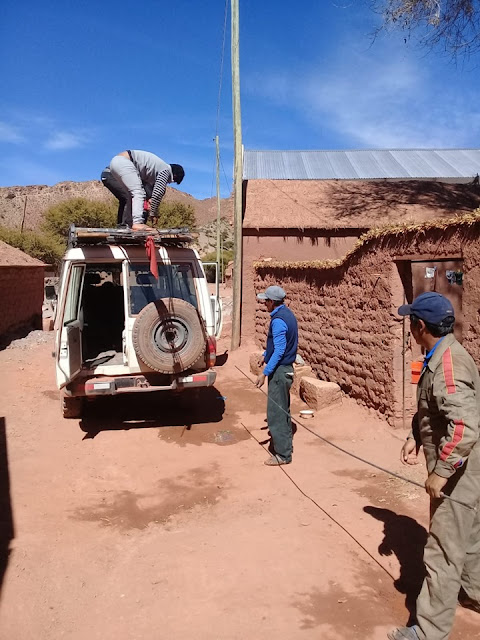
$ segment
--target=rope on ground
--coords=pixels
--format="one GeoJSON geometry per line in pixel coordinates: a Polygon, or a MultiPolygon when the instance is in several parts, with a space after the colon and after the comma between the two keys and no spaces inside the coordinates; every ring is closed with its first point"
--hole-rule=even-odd
{"type": "MultiPolygon", "coordinates": [[[[309,495],[305,493],[288,472],[284,469],[283,465],[278,467],[303,496],[309,500],[352,539],[369,557],[372,560],[393,580],[396,578],[362,545],[360,541],[353,536],[349,531],[309,495]]],[[[266,451],[269,452],[265,447],[243,423],[241,423],[243,427],[256,442],[266,451]]]]}
{"type": "MultiPolygon", "coordinates": [[[[343,448],[320,435],[302,423],[300,418],[294,418],[295,422],[300,424],[303,428],[324,442],[342,452],[372,467],[389,475],[405,482],[424,489],[424,485],[413,480],[400,475],[392,471],[382,467],[355,454],[343,448]]],[[[476,507],[447,495],[442,492],[442,498],[449,500],[471,510],[476,511],[476,507]]],[[[246,378],[268,398],[268,394],[262,389],[255,386],[255,382],[237,366],[236,367],[246,378]]],[[[292,419],[290,412],[285,411],[280,405],[270,398],[270,402],[272,402],[291,419],[292,419]]]]}

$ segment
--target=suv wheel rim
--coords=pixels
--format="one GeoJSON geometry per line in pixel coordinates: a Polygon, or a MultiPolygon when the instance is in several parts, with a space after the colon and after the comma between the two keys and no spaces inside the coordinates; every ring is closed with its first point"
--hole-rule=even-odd
{"type": "Polygon", "coordinates": [[[155,329],[153,338],[155,344],[159,350],[168,353],[173,353],[181,351],[188,341],[189,333],[187,326],[177,318],[172,318],[160,323],[158,327],[155,329]]]}

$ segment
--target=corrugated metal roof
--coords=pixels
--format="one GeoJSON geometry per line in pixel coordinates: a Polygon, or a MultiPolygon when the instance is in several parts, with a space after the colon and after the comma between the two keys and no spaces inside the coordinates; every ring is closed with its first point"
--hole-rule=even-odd
{"type": "Polygon", "coordinates": [[[407,179],[455,179],[459,181],[471,180],[476,174],[480,174],[480,149],[394,149],[390,150],[311,151],[276,151],[244,150],[243,179],[302,180],[327,180],[338,179],[342,180],[407,179]]]}

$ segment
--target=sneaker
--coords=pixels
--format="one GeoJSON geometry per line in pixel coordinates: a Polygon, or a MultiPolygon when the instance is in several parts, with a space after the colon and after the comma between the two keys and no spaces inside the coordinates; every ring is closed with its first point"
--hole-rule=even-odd
{"type": "Polygon", "coordinates": [[[387,634],[388,640],[419,640],[419,637],[414,626],[412,627],[405,627],[397,628],[387,634]]]}
{"type": "Polygon", "coordinates": [[[263,463],[267,466],[277,466],[289,464],[293,461],[284,459],[281,457],[277,455],[273,455],[263,463]]]}
{"type": "Polygon", "coordinates": [[[472,599],[468,595],[462,587],[459,592],[458,599],[459,604],[463,607],[474,611],[480,614],[480,602],[472,599]]]}

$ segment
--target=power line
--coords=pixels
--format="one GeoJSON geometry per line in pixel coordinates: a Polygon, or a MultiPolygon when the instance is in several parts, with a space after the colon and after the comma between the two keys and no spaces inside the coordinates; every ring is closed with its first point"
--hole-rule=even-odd
{"type": "Polygon", "coordinates": [[[222,158],[220,158],[220,161],[225,179],[227,188],[229,192],[230,194],[231,192],[231,187],[228,182],[228,178],[227,178],[223,163],[222,158]]]}
{"type": "Polygon", "coordinates": [[[217,102],[217,109],[216,122],[215,135],[218,135],[221,96],[223,76],[224,58],[225,51],[226,31],[228,8],[228,0],[226,0],[225,3],[224,17],[222,46],[220,68],[219,86],[217,102]]]}

